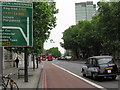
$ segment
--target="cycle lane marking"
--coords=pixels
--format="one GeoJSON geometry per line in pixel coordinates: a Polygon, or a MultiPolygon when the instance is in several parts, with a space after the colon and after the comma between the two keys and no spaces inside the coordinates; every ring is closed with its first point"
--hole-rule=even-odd
{"type": "Polygon", "coordinates": [[[43,71],[42,76],[43,76],[42,83],[42,88],[45,90],[47,90],[47,82],[46,75],[46,71],[47,70],[43,69],[45,67],[45,63],[43,62],[42,63],[42,64],[41,68],[42,66],[43,71]]]}
{"type": "Polygon", "coordinates": [[[55,66],[51,63],[47,63],[47,66],[46,64],[44,69],[46,69],[47,81],[47,85],[48,87],[46,88],[87,88],[85,87],[89,88],[93,88],[95,90],[99,90],[97,88],[81,80],[76,77],[75,77],[72,75],[59,68],[55,66]]]}
{"type": "Polygon", "coordinates": [[[68,70],[61,67],[53,63],[52,62],[53,65],[63,70],[76,77],[90,84],[91,85],[92,85],[103,90],[107,90],[107,89],[103,87],[92,82],[77,75],[73,73],[68,70]]]}

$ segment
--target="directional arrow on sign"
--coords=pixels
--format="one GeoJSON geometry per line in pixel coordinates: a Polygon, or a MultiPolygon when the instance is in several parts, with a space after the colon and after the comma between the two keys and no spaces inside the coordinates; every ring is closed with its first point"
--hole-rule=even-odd
{"type": "Polygon", "coordinates": [[[27,43],[27,46],[29,46],[29,17],[27,17],[27,35],[24,34],[26,33],[24,33],[22,28],[20,27],[15,27],[5,26],[1,27],[3,28],[6,29],[4,28],[9,29],[16,29],[20,30],[20,31],[22,34],[27,43]]]}

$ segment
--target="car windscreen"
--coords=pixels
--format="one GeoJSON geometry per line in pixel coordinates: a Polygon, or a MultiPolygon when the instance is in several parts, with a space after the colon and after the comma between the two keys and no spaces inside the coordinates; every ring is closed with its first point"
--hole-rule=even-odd
{"type": "Polygon", "coordinates": [[[104,64],[112,62],[112,58],[102,58],[98,59],[98,64],[104,64]]]}

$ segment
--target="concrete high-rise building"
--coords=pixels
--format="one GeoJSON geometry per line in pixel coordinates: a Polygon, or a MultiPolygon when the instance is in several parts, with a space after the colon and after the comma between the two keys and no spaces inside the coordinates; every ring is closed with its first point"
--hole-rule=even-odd
{"type": "Polygon", "coordinates": [[[92,3],[94,2],[92,1],[89,1],[85,2],[75,3],[75,11],[76,19],[76,23],[81,20],[92,20],[92,16],[96,14],[96,5],[92,3]]]}
{"type": "Polygon", "coordinates": [[[100,0],[100,2],[119,2],[120,0],[100,0]]]}
{"type": "Polygon", "coordinates": [[[110,2],[119,2],[120,0],[110,0],[110,2]]]}

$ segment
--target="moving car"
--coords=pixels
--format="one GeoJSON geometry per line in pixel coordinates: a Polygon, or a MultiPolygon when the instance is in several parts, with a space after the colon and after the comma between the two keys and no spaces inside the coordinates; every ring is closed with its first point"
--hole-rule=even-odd
{"type": "Polygon", "coordinates": [[[92,56],[94,57],[90,57],[88,58],[86,64],[85,62],[85,66],[82,67],[82,70],[83,76],[92,76],[93,79],[96,80],[99,78],[97,77],[111,77],[112,79],[116,79],[118,71],[117,65],[115,64],[112,56],[92,56]]]}

